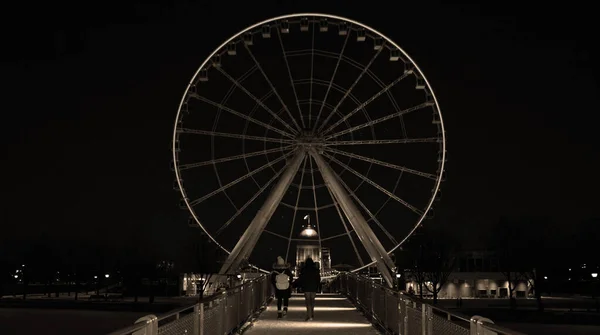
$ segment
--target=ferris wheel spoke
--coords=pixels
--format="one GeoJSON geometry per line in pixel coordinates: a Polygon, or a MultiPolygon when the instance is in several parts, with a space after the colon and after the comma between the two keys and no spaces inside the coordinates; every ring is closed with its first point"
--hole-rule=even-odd
{"type": "Polygon", "coordinates": [[[324,139],[326,140],[340,136],[367,127],[386,121],[402,116],[414,111],[420,110],[420,109],[432,106],[432,102],[427,102],[402,110],[401,110],[383,117],[378,118],[355,126],[336,133],[325,136],[324,139]]]}
{"type": "Polygon", "coordinates": [[[442,141],[442,139],[438,137],[431,137],[427,138],[419,138],[401,139],[379,140],[359,140],[337,141],[326,141],[322,144],[325,146],[348,145],[365,145],[388,144],[399,144],[422,143],[438,143],[442,141]]]}
{"type": "Polygon", "coordinates": [[[367,100],[358,106],[324,131],[323,134],[327,134],[349,118],[355,114],[360,110],[364,108],[383,94],[387,92],[399,82],[405,78],[410,74],[405,73],[399,77],[383,88],[372,96],[367,100]]]}
{"type": "Polygon", "coordinates": [[[267,137],[256,136],[235,134],[233,133],[228,133],[211,131],[191,129],[187,128],[178,128],[177,132],[181,134],[195,134],[213,136],[217,137],[221,137],[236,138],[244,140],[250,140],[263,141],[275,143],[295,144],[295,141],[291,140],[280,139],[267,137]]]}
{"type": "Polygon", "coordinates": [[[384,48],[383,47],[378,50],[361,72],[350,87],[342,97],[336,106],[325,119],[316,132],[321,132],[322,130],[330,120],[331,118],[339,108],[361,79],[367,72],[378,56],[384,48]]]}
{"type": "Polygon", "coordinates": [[[342,155],[348,157],[357,159],[382,166],[387,167],[419,176],[433,180],[437,180],[438,176],[434,174],[424,172],[412,169],[402,166],[389,163],[364,156],[359,155],[345,151],[336,149],[334,148],[328,147],[324,150],[342,155]]]}
{"type": "Polygon", "coordinates": [[[320,231],[319,220],[318,205],[315,185],[314,174],[312,160],[312,156],[309,155],[309,167],[313,172],[311,172],[312,186],[314,204],[314,208],[316,223],[317,229],[318,235],[317,233],[319,248],[319,250],[322,250],[321,229],[320,231]]]}
{"type": "Polygon", "coordinates": [[[312,99],[313,87],[314,65],[314,48],[315,26],[315,21],[313,21],[312,28],[311,50],[310,74],[309,100],[308,128],[312,127],[311,126],[312,120],[312,99]]]}
{"type": "MultiPolygon", "coordinates": [[[[247,115],[234,110],[220,103],[211,100],[196,93],[193,93],[189,96],[211,105],[220,109],[228,112],[234,115],[261,126],[272,131],[289,138],[293,138],[293,135],[270,125],[255,119],[247,115]]],[[[262,98],[258,100],[263,101],[262,98]]]]}
{"type": "MultiPolygon", "coordinates": [[[[271,90],[276,96],[292,121],[299,132],[301,129],[299,125],[293,116],[285,103],[279,94],[271,81],[252,52],[248,45],[244,44],[245,48],[252,59],[255,62],[256,66],[263,76],[267,82],[271,89],[271,90]]],[[[262,98],[261,101],[265,101],[262,98]]]]}
{"type": "Polygon", "coordinates": [[[300,107],[300,105],[298,101],[298,97],[294,83],[293,77],[291,71],[283,43],[281,36],[280,29],[277,29],[277,33],[280,44],[282,51],[283,56],[287,69],[288,74],[293,92],[296,102],[301,123],[303,128],[306,127],[305,124],[304,120],[302,116],[302,111],[300,107]]]}
{"type": "Polygon", "coordinates": [[[356,246],[354,239],[353,239],[351,234],[353,230],[354,229],[350,230],[347,225],[342,214],[342,212],[339,207],[339,205],[337,201],[329,188],[327,187],[328,192],[335,205],[335,208],[342,223],[346,232],[345,234],[341,234],[337,236],[340,236],[347,235],[349,239],[359,261],[362,267],[364,264],[364,262],[356,246]]]}
{"type": "MultiPolygon", "coordinates": [[[[290,247],[292,239],[292,236],[294,229],[295,222],[297,214],[298,206],[302,188],[300,187],[299,186],[296,202],[294,208],[294,212],[291,226],[289,236],[287,239],[288,241],[285,260],[287,262],[289,254],[290,247]]],[[[300,184],[298,185],[302,186],[305,172],[306,164],[308,158],[306,157],[305,157],[303,162],[302,171],[300,179],[300,184]]]]}
{"type": "Polygon", "coordinates": [[[199,204],[213,196],[233,186],[246,179],[263,170],[272,166],[280,161],[284,160],[297,150],[293,150],[278,158],[258,168],[251,171],[247,174],[209,193],[189,203],[191,207],[195,206],[199,204]]]}
{"type": "Polygon", "coordinates": [[[238,81],[230,75],[224,70],[220,67],[215,67],[216,69],[233,83],[241,90],[247,95],[251,98],[266,111],[274,118],[287,128],[295,135],[299,132],[282,119],[267,106],[258,98],[249,91],[238,81]]]}
{"type": "Polygon", "coordinates": [[[345,182],[340,176],[336,174],[338,180],[352,198],[354,198],[357,202],[370,217],[369,221],[375,222],[393,244],[397,246],[397,242],[393,235],[389,232],[377,218],[378,212],[374,214],[369,210],[366,206],[349,186],[345,182]]]}
{"type": "MultiPolygon", "coordinates": [[[[348,233],[344,232],[345,233],[341,233],[323,238],[322,239],[323,242],[330,240],[336,239],[340,237],[343,237],[348,235],[348,233]]],[[[354,232],[354,230],[350,230],[350,233],[354,232]]],[[[361,263],[362,265],[362,262],[361,263]]]]}
{"type": "Polygon", "coordinates": [[[293,145],[289,145],[284,147],[258,151],[237,155],[221,158],[204,161],[202,162],[192,163],[180,165],[179,170],[186,170],[198,167],[226,162],[236,160],[243,159],[256,156],[265,155],[272,153],[293,149],[294,147],[293,145]]]}
{"type": "MultiPolygon", "coordinates": [[[[333,73],[329,82],[329,84],[324,97],[318,114],[315,123],[313,127],[313,133],[315,132],[324,108],[335,77],[340,64],[343,58],[343,56],[350,34],[346,34],[346,38],[345,39],[342,47],[335,67],[333,73]]],[[[314,53],[314,46],[313,48],[313,55],[314,53]]]]}
{"type": "Polygon", "coordinates": [[[216,235],[218,235],[224,230],[243,212],[251,203],[255,201],[257,197],[261,195],[283,172],[285,170],[281,169],[278,172],[250,198],[236,213],[217,230],[216,235]]]}
{"type": "Polygon", "coordinates": [[[372,186],[379,190],[411,210],[415,213],[419,215],[423,215],[423,211],[410,204],[393,193],[371,180],[366,176],[363,175],[350,167],[346,164],[336,159],[335,157],[324,152],[323,155],[327,157],[332,161],[336,163],[348,171],[352,173],[363,180],[364,180],[372,186]]]}

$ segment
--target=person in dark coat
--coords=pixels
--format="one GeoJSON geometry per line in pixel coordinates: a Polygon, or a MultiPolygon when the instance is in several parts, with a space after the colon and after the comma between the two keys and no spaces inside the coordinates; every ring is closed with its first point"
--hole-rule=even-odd
{"type": "Polygon", "coordinates": [[[275,290],[275,296],[277,300],[278,319],[279,319],[286,315],[288,310],[288,305],[291,292],[293,276],[290,270],[290,265],[284,261],[282,257],[278,256],[275,264],[273,264],[273,270],[271,274],[271,282],[275,290]]]}
{"type": "Polygon", "coordinates": [[[306,321],[313,320],[314,316],[314,308],[315,304],[316,294],[319,288],[321,280],[320,276],[320,272],[313,260],[310,257],[306,259],[305,264],[301,272],[297,281],[296,285],[300,287],[304,293],[307,312],[306,321]]]}

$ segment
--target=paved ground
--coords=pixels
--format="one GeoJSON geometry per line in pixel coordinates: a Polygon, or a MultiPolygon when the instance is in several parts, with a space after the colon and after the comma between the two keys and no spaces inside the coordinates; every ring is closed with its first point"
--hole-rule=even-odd
{"type": "Polygon", "coordinates": [[[324,334],[331,335],[332,331],[347,335],[374,335],[379,333],[364,317],[347,299],[339,295],[329,294],[318,294],[316,300],[315,313],[315,317],[313,321],[304,321],[306,314],[306,310],[303,296],[297,295],[293,295],[290,301],[289,312],[287,316],[279,320],[277,318],[277,313],[276,300],[273,301],[249,330],[244,335],[281,334],[324,334]]]}

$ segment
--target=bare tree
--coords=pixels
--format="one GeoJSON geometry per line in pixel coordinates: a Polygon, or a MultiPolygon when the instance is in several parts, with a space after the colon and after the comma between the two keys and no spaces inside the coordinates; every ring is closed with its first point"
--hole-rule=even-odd
{"type": "Polygon", "coordinates": [[[456,253],[458,250],[458,245],[457,240],[453,234],[447,230],[440,224],[430,223],[428,227],[416,234],[406,248],[411,271],[415,280],[419,286],[420,297],[423,298],[423,287],[433,295],[433,303],[436,304],[438,299],[439,294],[455,267],[456,253]]]}

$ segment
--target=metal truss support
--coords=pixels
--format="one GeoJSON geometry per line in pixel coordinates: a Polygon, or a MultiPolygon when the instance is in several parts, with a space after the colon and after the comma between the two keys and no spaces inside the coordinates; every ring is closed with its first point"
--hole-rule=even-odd
{"type": "Polygon", "coordinates": [[[308,151],[315,161],[320,172],[327,186],[336,199],[343,211],[369,255],[372,261],[375,261],[379,270],[389,287],[393,287],[394,283],[394,279],[392,275],[395,266],[393,262],[359,210],[345,191],[341,185],[336,174],[318,152],[316,148],[311,147],[308,151]]]}
{"type": "Polygon", "coordinates": [[[219,272],[220,275],[233,274],[239,269],[242,262],[248,259],[259,238],[283,197],[292,181],[306,155],[306,151],[302,148],[298,148],[296,153],[293,158],[289,161],[284,171],[276,185],[273,188],[267,199],[233,249],[219,272]]]}

